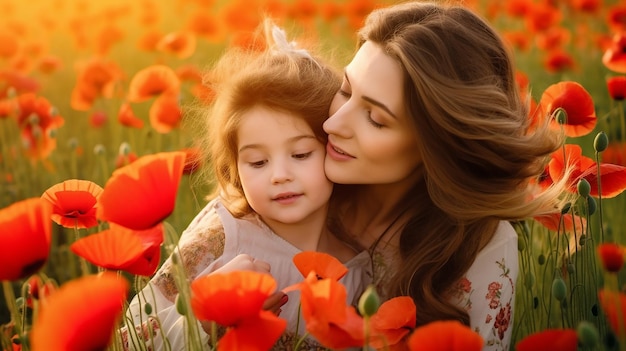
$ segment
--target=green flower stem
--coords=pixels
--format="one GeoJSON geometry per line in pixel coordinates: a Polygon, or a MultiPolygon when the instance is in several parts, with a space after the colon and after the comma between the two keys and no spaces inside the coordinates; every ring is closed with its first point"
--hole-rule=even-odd
{"type": "Polygon", "coordinates": [[[16,329],[18,334],[21,335],[23,331],[22,321],[19,314],[16,302],[16,297],[12,286],[10,281],[4,281],[3,279],[2,283],[3,287],[3,291],[5,298],[6,303],[10,313],[11,319],[15,324],[16,329]]]}
{"type": "MultiPolygon", "coordinates": [[[[82,275],[86,276],[90,274],[90,271],[86,260],[81,256],[79,256],[80,267],[82,275]]],[[[77,225],[74,226],[75,239],[76,241],[80,239],[80,233],[77,225]]]]}
{"type": "Polygon", "coordinates": [[[623,101],[619,101],[617,105],[618,105],[618,109],[620,120],[621,140],[621,142],[626,142],[626,119],[624,111],[623,101]]]}
{"type": "Polygon", "coordinates": [[[595,156],[596,160],[597,174],[598,196],[598,208],[600,228],[601,239],[601,243],[605,243],[604,235],[602,207],[602,195],[601,193],[602,189],[601,184],[602,186],[601,181],[600,152],[596,151],[595,156]]]}

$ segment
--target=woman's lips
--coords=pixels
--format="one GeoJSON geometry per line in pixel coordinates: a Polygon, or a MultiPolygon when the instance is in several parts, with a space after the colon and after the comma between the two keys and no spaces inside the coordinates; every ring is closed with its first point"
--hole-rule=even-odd
{"type": "Polygon", "coordinates": [[[333,145],[332,143],[328,142],[327,145],[326,149],[328,156],[335,160],[340,161],[344,161],[354,159],[355,157],[347,153],[341,149],[333,145]]]}

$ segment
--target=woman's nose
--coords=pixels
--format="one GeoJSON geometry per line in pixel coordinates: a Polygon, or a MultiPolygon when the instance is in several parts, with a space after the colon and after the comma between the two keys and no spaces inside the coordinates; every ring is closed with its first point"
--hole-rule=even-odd
{"type": "Polygon", "coordinates": [[[331,107],[329,110],[329,117],[323,124],[323,128],[326,133],[330,135],[334,135],[346,138],[350,137],[350,130],[349,125],[347,119],[348,114],[349,106],[348,102],[344,101],[336,101],[339,99],[335,99],[331,105],[331,107]]]}

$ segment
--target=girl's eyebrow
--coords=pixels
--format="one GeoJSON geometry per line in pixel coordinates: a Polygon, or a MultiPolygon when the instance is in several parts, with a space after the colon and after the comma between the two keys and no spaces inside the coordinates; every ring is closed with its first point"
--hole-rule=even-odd
{"type": "MultiPolygon", "coordinates": [[[[317,140],[317,139],[314,135],[310,134],[301,134],[303,135],[298,135],[288,139],[287,142],[289,143],[293,143],[303,139],[312,139],[317,140]]],[[[264,147],[260,144],[248,144],[241,146],[238,151],[239,153],[245,150],[250,149],[257,149],[262,148],[264,147]]]]}
{"type": "MultiPolygon", "coordinates": [[[[375,99],[368,96],[363,95],[361,98],[366,101],[382,109],[383,110],[391,116],[396,119],[398,119],[398,118],[391,110],[391,109],[381,102],[376,100],[375,99]]],[[[344,77],[348,84],[351,85],[350,81],[347,75],[347,72],[344,71],[344,77]]]]}

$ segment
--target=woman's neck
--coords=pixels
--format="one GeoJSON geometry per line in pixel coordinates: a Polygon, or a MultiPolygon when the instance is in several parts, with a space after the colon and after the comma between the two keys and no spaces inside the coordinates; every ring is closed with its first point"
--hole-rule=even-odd
{"type": "Polygon", "coordinates": [[[414,183],[403,182],[399,183],[380,185],[366,185],[358,186],[353,197],[349,198],[348,204],[342,212],[341,220],[346,231],[365,248],[369,248],[380,239],[393,244],[398,237],[395,233],[403,227],[411,213],[411,207],[406,198],[414,183]]]}

